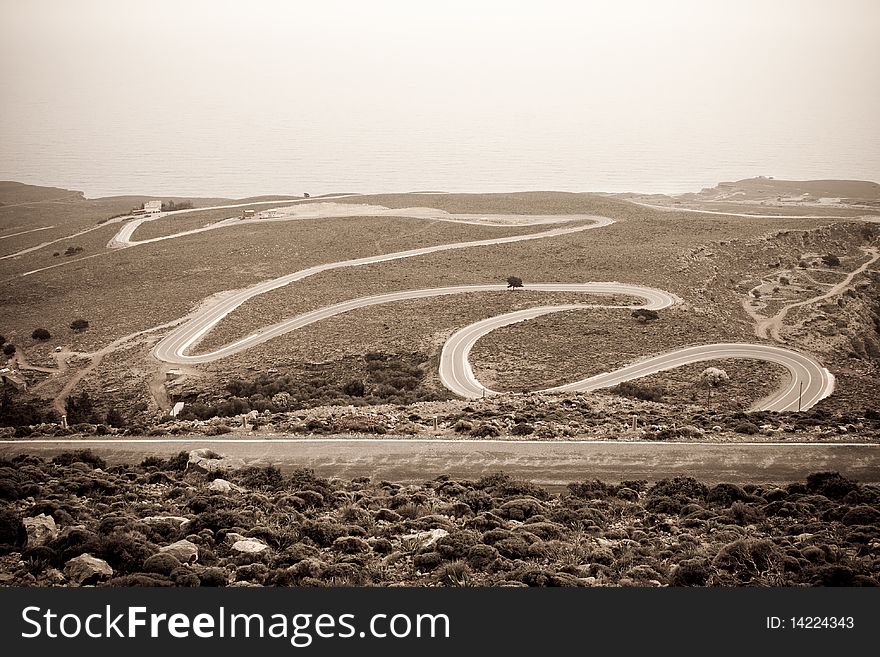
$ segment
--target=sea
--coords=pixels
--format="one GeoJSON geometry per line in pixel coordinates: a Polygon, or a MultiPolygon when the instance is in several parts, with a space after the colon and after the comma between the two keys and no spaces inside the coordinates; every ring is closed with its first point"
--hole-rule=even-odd
{"type": "Polygon", "coordinates": [[[800,10],[800,3],[754,3],[753,12],[723,11],[711,3],[607,3],[564,3],[566,12],[538,3],[268,3],[159,2],[7,3],[0,26],[0,179],[81,190],[89,197],[128,194],[233,197],[273,194],[375,193],[416,191],[503,192],[526,190],[681,193],[760,175],[784,179],[855,179],[880,181],[880,95],[876,81],[878,3],[864,3],[849,13],[830,2],[800,10]]]}
{"type": "Polygon", "coordinates": [[[81,190],[89,197],[135,194],[242,198],[262,194],[376,193],[417,191],[494,192],[537,190],[666,193],[693,192],[720,182],[762,175],[785,179],[843,179],[880,180],[880,144],[843,131],[807,139],[796,135],[754,136],[706,134],[710,126],[645,134],[644,130],[607,120],[593,121],[588,112],[581,116],[507,115],[468,121],[457,115],[427,114],[399,122],[362,114],[340,117],[334,122],[320,115],[289,114],[265,121],[215,107],[209,112],[178,116],[144,114],[143,120],[116,121],[109,115],[99,129],[88,122],[69,126],[44,121],[33,129],[4,135],[5,145],[0,164],[0,179],[81,190]]]}

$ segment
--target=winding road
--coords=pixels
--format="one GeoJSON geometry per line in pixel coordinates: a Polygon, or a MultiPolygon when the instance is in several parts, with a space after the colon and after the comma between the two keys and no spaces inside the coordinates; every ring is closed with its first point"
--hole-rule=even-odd
{"type": "MultiPolygon", "coordinates": [[[[326,271],[368,265],[445,251],[557,237],[610,225],[615,221],[601,216],[517,216],[519,226],[524,226],[589,219],[591,223],[560,227],[528,234],[432,246],[314,266],[209,300],[153,347],[155,359],[172,364],[195,364],[212,362],[235,354],[283,334],[355,309],[393,302],[449,295],[503,290],[505,285],[474,285],[408,290],[351,299],[302,314],[272,325],[208,353],[198,354],[188,353],[223,319],[247,301],[257,296],[326,271]]],[[[732,358],[757,359],[782,365],[790,374],[788,386],[763,400],[755,407],[760,410],[787,411],[806,410],[834,392],[834,376],[813,357],[793,350],[764,344],[726,343],[693,346],[653,356],[614,371],[553,388],[549,392],[592,391],[696,362],[732,358]]],[[[554,312],[585,310],[598,307],[664,309],[680,301],[675,295],[655,288],[614,282],[548,283],[529,284],[529,289],[545,292],[571,292],[598,295],[624,295],[642,298],[645,304],[628,306],[585,304],[571,304],[535,307],[484,319],[459,330],[448,339],[441,352],[439,375],[443,384],[454,393],[467,399],[500,394],[483,386],[475,377],[468,358],[472,348],[481,337],[499,328],[554,312]]],[[[367,206],[367,215],[384,209],[389,214],[488,225],[511,225],[499,216],[497,222],[468,215],[450,215],[445,212],[421,208],[397,210],[367,206]]],[[[109,244],[109,248],[123,248],[141,243],[175,238],[238,223],[226,220],[201,228],[137,242],[132,240],[134,230],[144,221],[139,219],[125,225],[109,244]]],[[[331,209],[325,216],[364,216],[365,209],[354,205],[343,210],[331,209]]],[[[307,216],[320,216],[321,208],[314,208],[307,216]]]]}

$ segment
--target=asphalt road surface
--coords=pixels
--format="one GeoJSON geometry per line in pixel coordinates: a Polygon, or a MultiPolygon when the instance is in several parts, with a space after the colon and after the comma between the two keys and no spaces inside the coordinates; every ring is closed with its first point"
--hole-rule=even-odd
{"type": "Polygon", "coordinates": [[[355,477],[366,476],[400,482],[419,482],[444,474],[459,478],[475,479],[499,471],[555,489],[570,482],[596,478],[611,482],[638,479],[656,480],[676,476],[693,476],[706,482],[759,483],[784,483],[804,480],[813,471],[835,471],[864,483],[880,483],[880,446],[867,444],[755,443],[737,444],[614,442],[551,442],[517,441],[334,439],[246,440],[188,439],[154,440],[0,441],[0,458],[24,453],[47,457],[69,450],[88,448],[112,463],[138,464],[147,456],[170,457],[184,450],[206,448],[253,465],[274,465],[285,471],[303,467],[313,468],[321,476],[355,477]]]}
{"type": "MultiPolygon", "coordinates": [[[[282,321],[208,353],[192,354],[187,353],[225,317],[254,297],[329,270],[367,265],[451,250],[555,237],[610,225],[614,220],[589,216],[593,223],[560,227],[529,234],[433,246],[318,265],[237,291],[206,304],[156,345],[152,353],[158,360],[174,364],[208,363],[227,357],[283,334],[354,309],[391,302],[445,295],[501,290],[504,285],[477,285],[402,291],[348,300],[282,321]]],[[[711,344],[682,349],[651,357],[615,371],[554,388],[549,391],[589,391],[614,385],[691,363],[724,358],[750,358],[782,364],[790,374],[789,386],[756,404],[756,410],[791,411],[807,410],[834,391],[834,377],[814,358],[788,349],[760,344],[711,344]]],[[[468,399],[500,394],[482,385],[476,378],[468,360],[469,353],[477,340],[498,328],[537,317],[547,313],[595,308],[588,304],[570,304],[526,309],[489,318],[463,328],[450,337],[441,353],[439,375],[445,386],[457,395],[468,399]]],[[[529,284],[529,290],[636,296],[645,299],[642,308],[658,310],[679,302],[675,295],[661,290],[626,283],[551,283],[529,284]]],[[[137,220],[125,225],[109,246],[132,245],[131,236],[139,224],[137,220]]],[[[536,224],[551,221],[546,217],[528,217],[536,224]]],[[[209,227],[160,238],[167,239],[204,230],[209,227]]],[[[556,217],[556,221],[578,217],[556,217]]]]}
{"type": "MultiPolygon", "coordinates": [[[[203,306],[187,321],[164,338],[154,349],[153,353],[156,358],[164,362],[182,364],[206,363],[234,354],[289,330],[298,324],[299,317],[281,323],[207,354],[189,355],[185,353],[207,334],[222,319],[248,300],[265,293],[326,271],[415,257],[443,251],[509,243],[560,236],[600,227],[614,223],[611,219],[595,218],[594,223],[552,229],[535,233],[498,238],[439,245],[318,265],[243,289],[203,306]],[[265,337],[265,331],[272,331],[272,336],[265,337]]],[[[372,305],[374,297],[366,297],[364,305],[372,305]]],[[[358,300],[352,300],[350,309],[357,307],[358,300]]],[[[401,294],[417,294],[422,291],[409,291],[401,294]]],[[[344,312],[338,310],[326,316],[344,312]]],[[[333,305],[324,310],[331,311],[333,305]]]]}

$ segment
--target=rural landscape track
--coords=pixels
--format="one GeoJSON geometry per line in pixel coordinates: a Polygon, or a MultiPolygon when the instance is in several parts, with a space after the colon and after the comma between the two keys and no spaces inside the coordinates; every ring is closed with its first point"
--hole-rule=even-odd
{"type": "MultiPolygon", "coordinates": [[[[614,219],[584,215],[546,217],[519,217],[518,227],[590,218],[593,223],[555,228],[539,232],[498,238],[445,244],[318,265],[242,289],[204,303],[190,317],[161,340],[153,349],[154,358],[163,362],[175,364],[195,364],[212,362],[235,354],[288,332],[354,309],[391,302],[447,295],[502,290],[504,285],[477,285],[402,291],[352,299],[287,319],[205,354],[188,353],[224,318],[250,299],[323,272],[420,256],[443,251],[501,244],[563,236],[612,224],[614,219]]],[[[780,364],[790,373],[789,386],[758,403],[759,410],[788,411],[806,410],[834,391],[834,376],[815,359],[808,355],[770,345],[733,343],[693,346],[654,356],[614,371],[549,389],[554,392],[595,390],[692,363],[725,358],[756,359],[780,364]]],[[[498,328],[549,313],[603,307],[595,304],[567,304],[526,309],[486,319],[461,329],[449,338],[442,350],[439,369],[440,379],[446,387],[459,396],[471,398],[500,394],[478,383],[468,360],[471,349],[480,338],[498,328]]],[[[636,296],[645,299],[644,305],[625,307],[656,310],[668,307],[679,301],[676,296],[662,290],[627,284],[586,282],[582,283],[537,283],[528,287],[538,291],[636,296]]],[[[226,220],[200,228],[138,242],[132,239],[135,231],[146,219],[137,219],[125,224],[109,244],[107,248],[124,248],[151,241],[171,239],[239,223],[226,220]]],[[[493,225],[464,216],[428,210],[436,214],[425,216],[424,209],[388,210],[395,215],[493,225]]],[[[344,216],[355,216],[357,210],[345,210],[344,216]]],[[[504,225],[500,216],[495,225],[504,225]]]]}
{"type": "Polygon", "coordinates": [[[172,439],[0,440],[0,457],[9,458],[24,453],[48,458],[73,449],[89,449],[111,463],[139,464],[147,457],[171,458],[182,451],[207,448],[224,454],[227,458],[251,466],[273,465],[286,472],[307,466],[321,476],[351,478],[367,475],[375,481],[420,482],[440,474],[475,480],[498,471],[548,487],[562,489],[570,482],[596,478],[606,482],[642,479],[652,481],[679,476],[693,476],[706,482],[765,483],[802,482],[812,471],[835,471],[864,483],[880,483],[880,446],[866,443],[702,443],[619,441],[452,440],[439,439],[335,438],[305,439],[229,439],[176,437],[172,439]]]}

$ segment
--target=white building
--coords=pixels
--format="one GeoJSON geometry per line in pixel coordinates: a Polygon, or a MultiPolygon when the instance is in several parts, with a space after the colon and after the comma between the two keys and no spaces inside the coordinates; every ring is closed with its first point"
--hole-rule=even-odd
{"type": "Polygon", "coordinates": [[[144,204],[144,211],[148,214],[157,213],[161,212],[162,208],[162,202],[159,200],[154,200],[150,201],[146,201],[144,204]]]}

